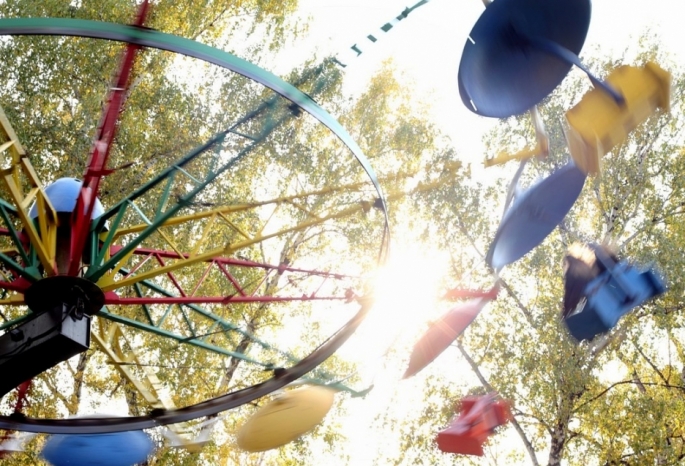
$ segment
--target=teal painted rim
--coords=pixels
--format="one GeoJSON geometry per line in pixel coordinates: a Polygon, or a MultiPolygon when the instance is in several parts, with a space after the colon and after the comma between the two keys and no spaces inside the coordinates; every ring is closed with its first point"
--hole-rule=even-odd
{"type": "MultiPolygon", "coordinates": [[[[308,96],[290,84],[258,66],[224,51],[191,40],[149,29],[133,26],[87,20],[56,18],[13,18],[0,20],[0,35],[36,35],[69,36],[117,41],[178,53],[223,67],[256,81],[297,105],[331,130],[349,149],[368,175],[379,196],[383,211],[385,232],[380,257],[387,251],[389,224],[386,201],[376,175],[364,153],[348,132],[329,114],[308,96]]],[[[188,407],[168,411],[156,410],[145,416],[111,418],[39,419],[20,416],[0,416],[0,429],[57,434],[91,434],[119,432],[144,429],[187,421],[201,417],[214,415],[268,394],[293,382],[312,370],[329,357],[349,338],[363,320],[368,310],[368,304],[362,304],[358,313],[331,337],[301,361],[264,382],[238,391],[225,394],[188,407]]]]}
{"type": "Polygon", "coordinates": [[[219,49],[188,39],[142,27],[87,20],[60,18],[13,18],[0,20],[0,35],[40,35],[69,36],[119,41],[181,54],[217,65],[245,76],[265,86],[299,106],[332,131],[349,149],[368,175],[379,196],[383,210],[386,232],[389,232],[389,220],[386,201],[376,174],[362,150],[340,123],[307,95],[287,82],[254,64],[219,49]]]}

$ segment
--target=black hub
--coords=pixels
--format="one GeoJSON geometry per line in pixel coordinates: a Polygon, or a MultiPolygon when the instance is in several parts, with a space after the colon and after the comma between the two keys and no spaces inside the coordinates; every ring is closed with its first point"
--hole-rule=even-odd
{"type": "Polygon", "coordinates": [[[90,344],[90,316],[98,312],[104,305],[104,294],[98,286],[91,282],[82,278],[69,276],[55,276],[40,280],[28,288],[24,294],[25,302],[33,312],[29,319],[0,336],[0,373],[4,374],[0,381],[0,398],[24,381],[32,378],[59,363],[88,349],[90,344]]]}
{"type": "Polygon", "coordinates": [[[104,293],[95,283],[79,277],[67,276],[55,276],[42,279],[31,286],[24,292],[25,303],[34,313],[39,314],[66,305],[71,311],[88,315],[92,315],[100,311],[104,304],[104,293]]]}
{"type": "MultiPolygon", "coordinates": [[[[32,313],[31,318],[0,336],[0,371],[3,375],[0,379],[0,398],[21,383],[34,377],[57,364],[88,349],[90,344],[90,317],[84,312],[83,297],[77,295],[73,304],[64,302],[44,311],[32,313]]],[[[43,298],[43,302],[50,301],[43,298]]]]}

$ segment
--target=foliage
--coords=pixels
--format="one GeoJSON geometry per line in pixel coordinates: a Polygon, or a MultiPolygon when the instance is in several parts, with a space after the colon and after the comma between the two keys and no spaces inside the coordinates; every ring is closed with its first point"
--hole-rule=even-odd
{"type": "MultiPolygon", "coordinates": [[[[685,84],[681,70],[657,53],[655,38],[644,38],[642,52],[633,58],[594,59],[590,66],[602,74],[623,63],[640,64],[653,59],[673,73],[672,106],[670,114],[657,114],[631,134],[626,142],[604,157],[602,175],[587,180],[583,193],[566,219],[541,245],[502,273],[504,293],[471,325],[445,359],[464,358],[476,379],[471,382],[446,376],[424,376],[426,399],[443,391],[451,384],[460,384],[464,392],[446,397],[450,401],[463,395],[474,382],[514,402],[515,421],[507,428],[506,443],[518,443],[507,459],[536,464],[674,464],[682,460],[683,450],[679,419],[683,414],[681,400],[684,386],[679,374],[685,362],[680,351],[681,255],[678,248],[681,240],[683,127],[682,94],[685,84]],[[641,266],[656,264],[669,283],[669,293],[631,312],[608,336],[580,344],[573,341],[559,319],[563,286],[562,259],[566,247],[574,241],[609,242],[616,246],[620,255],[641,266]]],[[[500,217],[491,207],[502,205],[507,189],[501,179],[465,180],[462,184],[432,191],[417,200],[424,219],[430,215],[433,224],[425,229],[426,236],[451,251],[454,265],[454,280],[466,288],[490,286],[490,273],[481,264],[500,217]]],[[[520,182],[524,188],[568,161],[562,129],[563,114],[590,88],[586,78],[572,72],[558,90],[539,107],[553,145],[548,159],[530,162],[520,182]]],[[[515,152],[534,139],[532,126],[525,115],[504,120],[485,140],[490,153],[515,152]]],[[[425,410],[411,425],[397,428],[387,421],[381,425],[400,437],[419,426],[435,433],[449,420],[449,414],[433,415],[428,400],[419,405],[425,410]]],[[[401,446],[401,456],[389,461],[397,464],[420,464],[426,457],[436,461],[436,448],[429,437],[421,438],[421,448],[401,446]]],[[[510,167],[486,169],[504,176],[513,174],[510,167]]],[[[439,176],[440,165],[434,165],[425,176],[439,176]]],[[[498,448],[492,447],[490,460],[498,463],[498,448]]]]}

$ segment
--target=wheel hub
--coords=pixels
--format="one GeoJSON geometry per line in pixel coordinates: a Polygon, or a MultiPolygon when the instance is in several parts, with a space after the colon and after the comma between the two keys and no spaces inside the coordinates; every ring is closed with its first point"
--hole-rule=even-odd
{"type": "Polygon", "coordinates": [[[60,306],[65,305],[82,314],[93,315],[103,307],[105,298],[103,291],[94,283],[83,278],[70,276],[54,276],[39,280],[27,289],[24,295],[27,306],[35,313],[43,313],[60,306]]]}

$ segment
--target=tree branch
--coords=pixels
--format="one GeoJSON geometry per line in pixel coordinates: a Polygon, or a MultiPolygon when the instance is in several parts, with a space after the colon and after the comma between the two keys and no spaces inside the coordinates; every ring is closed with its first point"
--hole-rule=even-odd
{"type": "Polygon", "coordinates": [[[638,380],[630,379],[632,380],[627,380],[616,382],[612,384],[597,395],[588,400],[581,404],[576,408],[576,411],[585,406],[597,400],[605,395],[616,386],[628,384],[633,384],[638,386],[650,386],[666,388],[671,388],[680,390],[685,392],[685,386],[681,386],[673,385],[666,383],[646,382],[642,382],[638,380]]]}
{"type": "MultiPolygon", "coordinates": [[[[507,292],[514,300],[518,307],[523,313],[527,320],[529,324],[533,325],[533,319],[532,314],[520,300],[511,287],[501,278],[499,278],[500,285],[505,288],[507,292]]],[[[466,238],[473,248],[476,253],[484,260],[485,256],[480,250],[464,225],[460,218],[458,219],[457,224],[459,228],[462,233],[466,238]]]]}
{"type": "Polygon", "coordinates": [[[550,426],[543,420],[536,416],[528,413],[526,413],[517,408],[514,408],[514,412],[515,411],[517,416],[528,417],[532,418],[544,427],[551,436],[552,434],[552,430],[550,426]]]}
{"type": "Polygon", "coordinates": [[[645,359],[652,368],[659,376],[664,383],[664,384],[668,384],[669,382],[664,376],[661,372],[656,366],[644,353],[637,344],[634,343],[634,345],[639,354],[645,359]]]}
{"type": "Polygon", "coordinates": [[[521,302],[517,295],[509,285],[504,280],[500,278],[500,283],[502,287],[506,290],[510,297],[514,300],[518,307],[523,313],[527,320],[530,325],[533,325],[533,319],[532,314],[528,308],[521,302]]]}
{"type": "MultiPolygon", "coordinates": [[[[489,391],[494,392],[494,389],[485,378],[481,372],[479,367],[466,351],[461,342],[462,341],[457,340],[456,344],[461,353],[467,361],[483,386],[489,391]]],[[[521,438],[529,454],[533,465],[540,466],[533,447],[522,428],[515,418],[512,418],[511,422],[517,432],[521,438]]]]}

